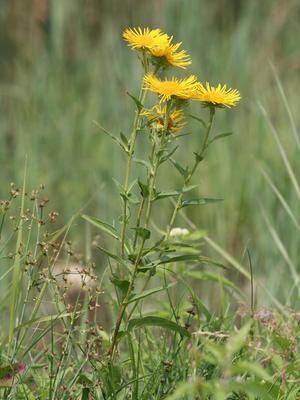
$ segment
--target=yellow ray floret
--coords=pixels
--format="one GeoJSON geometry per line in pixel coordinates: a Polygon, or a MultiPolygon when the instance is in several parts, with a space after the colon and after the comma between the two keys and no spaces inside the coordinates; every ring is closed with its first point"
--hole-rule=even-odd
{"type": "Polygon", "coordinates": [[[137,27],[139,28],[127,28],[123,33],[123,38],[127,41],[129,46],[133,49],[142,49],[149,50],[155,47],[159,47],[163,48],[167,46],[170,38],[167,34],[162,33],[160,29],[155,29],[151,30],[148,28],[143,28],[137,27]]]}
{"type": "Polygon", "coordinates": [[[228,90],[226,85],[221,86],[221,83],[216,87],[211,86],[207,81],[205,86],[200,83],[196,92],[195,99],[204,102],[208,104],[214,104],[212,105],[223,107],[221,106],[229,107],[236,106],[239,101],[240,101],[241,97],[239,91],[236,89],[229,88],[228,90]]]}
{"type": "MultiPolygon", "coordinates": [[[[164,128],[166,111],[166,107],[161,107],[160,105],[156,105],[150,110],[143,113],[149,121],[156,129],[161,130],[164,128]]],[[[184,121],[184,112],[180,109],[176,109],[169,114],[167,130],[172,133],[176,133],[180,131],[186,123],[184,121]]]]}
{"type": "Polygon", "coordinates": [[[155,57],[159,57],[163,59],[165,63],[165,64],[170,65],[181,68],[185,68],[192,63],[192,62],[188,54],[187,54],[185,50],[182,50],[178,51],[179,47],[181,46],[181,42],[176,44],[171,44],[171,42],[172,38],[170,38],[168,43],[165,47],[155,46],[150,49],[150,53],[155,57]]]}
{"type": "Polygon", "coordinates": [[[167,101],[172,98],[176,98],[184,100],[187,100],[194,97],[199,84],[197,80],[196,76],[192,75],[184,79],[179,79],[174,77],[170,80],[161,80],[156,78],[153,74],[149,73],[144,76],[145,89],[149,90],[156,93],[161,97],[161,101],[167,101]]]}

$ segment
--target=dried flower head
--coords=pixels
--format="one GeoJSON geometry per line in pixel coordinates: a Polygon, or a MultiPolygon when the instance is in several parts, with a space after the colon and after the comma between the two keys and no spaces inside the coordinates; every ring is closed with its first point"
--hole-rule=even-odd
{"type": "MultiPolygon", "coordinates": [[[[160,105],[156,105],[150,110],[146,111],[143,113],[147,118],[152,126],[159,130],[161,130],[164,128],[166,112],[166,107],[161,107],[160,105]]],[[[185,124],[184,119],[184,112],[180,109],[176,109],[169,114],[168,120],[167,131],[171,133],[178,133],[182,129],[185,124]]]]}

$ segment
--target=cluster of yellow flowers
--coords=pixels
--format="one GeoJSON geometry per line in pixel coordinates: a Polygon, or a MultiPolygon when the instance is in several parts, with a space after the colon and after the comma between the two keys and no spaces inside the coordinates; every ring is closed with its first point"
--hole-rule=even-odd
{"type": "Polygon", "coordinates": [[[124,39],[126,40],[133,49],[146,50],[153,56],[156,61],[166,65],[172,65],[177,67],[184,68],[191,64],[191,61],[185,50],[177,51],[181,45],[181,42],[176,44],[172,44],[173,37],[169,37],[167,34],[163,33],[158,29],[151,30],[147,28],[142,29],[140,28],[126,29],[123,34],[124,39]]]}
{"type": "MultiPolygon", "coordinates": [[[[196,75],[191,75],[187,78],[181,79],[174,77],[170,79],[161,80],[152,73],[147,73],[144,78],[145,89],[159,94],[161,103],[172,99],[183,100],[194,100],[202,102],[203,105],[217,107],[231,107],[237,105],[241,98],[240,94],[238,90],[229,88],[225,85],[211,86],[207,81],[205,85],[198,81],[196,75]]],[[[172,44],[173,38],[157,29],[151,30],[147,28],[142,29],[139,27],[134,29],[128,28],[123,33],[123,37],[132,49],[141,50],[148,53],[151,57],[152,62],[159,67],[173,66],[185,69],[192,62],[185,50],[178,50],[182,43],[172,44]]],[[[176,115],[171,123],[173,132],[177,131],[185,124],[182,124],[183,113],[179,110],[175,110],[176,115]]],[[[155,107],[152,113],[145,113],[148,118],[160,122],[166,108],[155,107]]]]}

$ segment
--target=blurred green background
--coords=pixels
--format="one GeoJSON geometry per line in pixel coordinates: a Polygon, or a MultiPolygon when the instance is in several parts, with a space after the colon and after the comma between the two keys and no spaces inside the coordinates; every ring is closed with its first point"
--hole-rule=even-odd
{"type": "MultiPolygon", "coordinates": [[[[189,70],[204,81],[225,83],[240,90],[243,102],[235,109],[217,111],[215,133],[233,131],[235,135],[215,143],[194,182],[200,184],[197,195],[224,198],[223,203],[188,210],[189,218],[201,229],[205,229],[213,240],[242,263],[246,263],[245,249],[250,248],[255,274],[282,301],[295,306],[298,298],[292,288],[298,284],[300,245],[299,207],[300,193],[298,182],[300,164],[297,127],[299,123],[300,29],[300,4],[298,0],[117,0],[0,0],[0,198],[6,198],[10,182],[21,184],[27,154],[30,186],[45,184],[51,203],[59,212],[62,223],[86,203],[85,212],[110,222],[117,219],[120,201],[112,178],[122,181],[125,160],[119,150],[95,125],[94,120],[118,135],[120,131],[129,132],[135,107],[125,91],[137,94],[141,78],[141,67],[135,53],[128,48],[121,38],[123,29],[129,26],[159,27],[179,41],[192,57],[193,63],[189,70]],[[270,123],[277,129],[277,142],[270,123]],[[262,172],[263,168],[269,179],[262,172]]],[[[187,129],[194,134],[183,138],[179,157],[183,160],[191,159],[200,139],[199,126],[191,122],[187,129]]],[[[159,183],[167,190],[180,186],[180,177],[170,168],[164,168],[159,183]]],[[[165,221],[167,200],[157,204],[157,221],[165,221]]],[[[205,111],[193,104],[190,111],[205,118],[205,111]]],[[[79,225],[77,236],[84,232],[79,225]]],[[[177,225],[185,225],[179,219],[177,225]]],[[[143,144],[138,150],[143,153],[143,144]]]]}

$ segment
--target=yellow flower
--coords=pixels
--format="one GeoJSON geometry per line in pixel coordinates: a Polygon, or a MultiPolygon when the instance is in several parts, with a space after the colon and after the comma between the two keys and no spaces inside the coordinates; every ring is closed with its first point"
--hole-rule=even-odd
{"type": "Polygon", "coordinates": [[[161,32],[161,30],[159,29],[150,30],[149,28],[143,28],[137,27],[139,28],[127,28],[123,33],[123,38],[127,41],[129,46],[133,49],[142,49],[149,50],[155,47],[159,47],[164,48],[168,45],[170,39],[168,35],[161,32]]]}
{"type": "Polygon", "coordinates": [[[144,76],[145,89],[155,92],[161,97],[161,101],[167,101],[171,99],[171,98],[175,98],[183,100],[187,100],[195,96],[195,92],[200,84],[197,83],[197,79],[193,74],[184,79],[178,79],[174,77],[170,80],[161,80],[156,78],[153,74],[149,73],[144,76]]]}
{"type": "MultiPolygon", "coordinates": [[[[159,105],[155,105],[152,110],[146,111],[143,113],[149,121],[156,129],[161,130],[164,128],[166,111],[166,107],[162,107],[159,105]]],[[[167,130],[172,133],[176,133],[180,131],[186,123],[183,122],[184,118],[184,112],[180,109],[176,109],[170,113],[168,123],[167,130]]]]}
{"type": "Polygon", "coordinates": [[[211,86],[207,81],[206,87],[200,83],[197,90],[194,99],[198,100],[208,104],[212,104],[216,106],[223,107],[223,106],[228,107],[236,106],[239,101],[240,101],[241,97],[239,91],[235,89],[230,89],[232,88],[227,89],[226,85],[221,86],[221,83],[216,87],[211,86]]]}
{"type": "Polygon", "coordinates": [[[186,67],[192,63],[192,62],[189,56],[186,52],[187,51],[183,50],[177,51],[180,46],[181,46],[181,42],[176,44],[171,44],[172,37],[171,39],[170,37],[168,44],[164,47],[156,46],[150,49],[150,53],[155,57],[159,57],[160,58],[168,65],[173,65],[173,66],[185,69],[186,67]]]}

